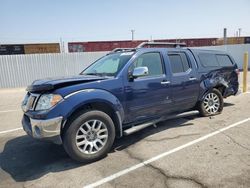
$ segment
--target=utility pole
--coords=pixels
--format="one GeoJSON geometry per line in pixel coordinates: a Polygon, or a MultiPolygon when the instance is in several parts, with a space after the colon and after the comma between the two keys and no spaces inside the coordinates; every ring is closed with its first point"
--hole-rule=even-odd
{"type": "Polygon", "coordinates": [[[242,29],[241,28],[237,29],[239,30],[239,36],[240,38],[241,34],[242,29]]]}
{"type": "Polygon", "coordinates": [[[225,45],[227,45],[227,28],[224,28],[223,30],[224,44],[225,45]]]}
{"type": "Polygon", "coordinates": [[[60,37],[60,47],[61,53],[65,53],[64,44],[64,40],[63,42],[62,37],[60,37]]]}
{"type": "Polygon", "coordinates": [[[133,29],[131,29],[132,38],[132,42],[134,40],[134,36],[135,30],[133,29]]]}

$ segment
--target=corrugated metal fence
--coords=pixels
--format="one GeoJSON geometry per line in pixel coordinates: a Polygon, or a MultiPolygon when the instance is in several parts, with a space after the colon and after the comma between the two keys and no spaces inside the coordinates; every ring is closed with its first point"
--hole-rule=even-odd
{"type": "Polygon", "coordinates": [[[71,53],[59,54],[45,54],[23,55],[8,55],[0,56],[0,88],[24,87],[32,83],[34,80],[48,77],[61,76],[75,75],[80,73],[84,68],[94,61],[107,53],[108,52],[87,52],[85,53],[71,53]]]}
{"type": "MultiPolygon", "coordinates": [[[[30,84],[35,80],[48,77],[74,75],[79,74],[81,70],[95,60],[102,56],[108,52],[82,52],[80,53],[51,54],[18,55],[8,55],[0,56],[0,88],[21,87],[25,87],[30,84]]],[[[239,68],[242,68],[243,60],[243,55],[245,51],[248,51],[250,57],[250,44],[241,44],[239,45],[215,46],[202,47],[198,47],[204,49],[221,50],[226,51],[232,55],[239,66],[239,68]]],[[[250,68],[250,61],[249,66],[250,68]]]]}

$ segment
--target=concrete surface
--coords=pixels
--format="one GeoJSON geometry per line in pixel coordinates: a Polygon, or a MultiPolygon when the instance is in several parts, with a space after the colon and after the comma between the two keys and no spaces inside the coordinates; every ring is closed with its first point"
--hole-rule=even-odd
{"type": "MultiPolygon", "coordinates": [[[[73,161],[69,158],[61,146],[43,142],[36,141],[25,135],[24,130],[15,130],[11,132],[2,132],[22,127],[20,122],[22,115],[20,104],[25,93],[24,89],[18,89],[0,90],[0,187],[82,187],[96,182],[104,178],[131,167],[149,159],[188,143],[201,137],[250,117],[250,93],[242,94],[238,96],[226,99],[223,113],[217,116],[205,118],[195,116],[162,122],[156,128],[150,127],[130,136],[117,140],[111,152],[103,159],[94,163],[88,164],[80,164],[73,161]]],[[[180,150],[125,174],[106,183],[100,185],[100,187],[203,187],[250,187],[250,121],[248,121],[197,143],[184,148],[180,150]]]]}

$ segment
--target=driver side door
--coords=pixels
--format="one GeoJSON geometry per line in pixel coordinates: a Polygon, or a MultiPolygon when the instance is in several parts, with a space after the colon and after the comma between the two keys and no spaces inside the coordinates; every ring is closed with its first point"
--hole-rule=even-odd
{"type": "Polygon", "coordinates": [[[132,73],[134,68],[139,67],[148,67],[148,75],[141,77],[136,78],[128,79],[125,84],[125,92],[126,110],[129,115],[129,120],[134,122],[135,121],[141,121],[152,118],[156,118],[160,116],[164,113],[170,108],[166,107],[171,103],[171,99],[170,95],[171,93],[169,83],[169,75],[166,75],[165,67],[162,56],[160,52],[149,52],[142,54],[138,57],[134,61],[129,68],[128,74],[132,73]]]}

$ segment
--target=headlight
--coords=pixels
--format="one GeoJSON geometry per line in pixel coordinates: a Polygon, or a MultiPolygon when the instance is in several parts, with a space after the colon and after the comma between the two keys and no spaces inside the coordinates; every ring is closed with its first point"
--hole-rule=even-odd
{"type": "Polygon", "coordinates": [[[36,106],[36,110],[46,110],[54,106],[63,99],[60,95],[56,94],[45,94],[40,97],[36,106]]]}

